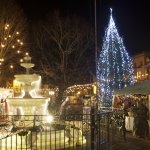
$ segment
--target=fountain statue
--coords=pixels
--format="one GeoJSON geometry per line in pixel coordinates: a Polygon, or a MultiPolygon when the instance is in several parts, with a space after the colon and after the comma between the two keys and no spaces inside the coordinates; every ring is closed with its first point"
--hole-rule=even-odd
{"type": "Polygon", "coordinates": [[[30,67],[31,68],[35,66],[33,65],[35,64],[31,63],[31,57],[28,55],[24,57],[24,61],[26,62],[22,63],[21,64],[22,67],[26,68],[26,74],[23,74],[15,75],[16,80],[22,83],[24,88],[24,92],[25,92],[24,98],[32,98],[31,94],[30,93],[33,81],[34,82],[40,80],[40,76],[36,74],[29,74],[30,67]]]}
{"type": "Polygon", "coordinates": [[[46,115],[47,113],[47,107],[49,99],[47,98],[37,97],[33,97],[31,93],[31,92],[33,89],[33,85],[40,80],[41,80],[41,76],[36,74],[30,74],[30,72],[29,72],[32,67],[34,67],[34,65],[35,64],[31,63],[31,57],[28,55],[27,54],[24,58],[24,62],[20,65],[26,69],[26,73],[24,74],[18,74],[14,76],[16,80],[22,84],[22,91],[24,94],[24,96],[20,98],[16,97],[12,98],[7,98],[8,107],[9,109],[8,114],[11,115],[18,115],[16,114],[23,115],[46,115]]]}

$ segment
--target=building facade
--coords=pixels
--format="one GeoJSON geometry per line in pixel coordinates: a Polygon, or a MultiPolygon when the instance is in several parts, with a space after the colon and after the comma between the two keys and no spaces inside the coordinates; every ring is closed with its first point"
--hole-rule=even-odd
{"type": "Polygon", "coordinates": [[[135,73],[135,78],[138,80],[136,81],[146,80],[150,80],[150,52],[142,52],[138,54],[133,57],[133,61],[135,73]]]}

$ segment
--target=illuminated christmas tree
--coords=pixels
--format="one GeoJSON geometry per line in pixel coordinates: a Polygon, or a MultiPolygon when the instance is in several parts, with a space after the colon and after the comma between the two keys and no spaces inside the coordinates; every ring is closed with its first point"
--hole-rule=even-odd
{"type": "Polygon", "coordinates": [[[112,16],[112,9],[110,9],[111,11],[110,18],[109,22],[108,27],[105,32],[105,34],[103,42],[102,50],[100,53],[97,65],[97,83],[98,89],[100,93],[100,105],[104,107],[110,107],[112,104],[112,98],[114,91],[114,89],[119,89],[124,88],[124,87],[133,83],[134,83],[134,73],[132,61],[127,52],[123,44],[123,40],[122,39],[119,35],[112,16]]]}

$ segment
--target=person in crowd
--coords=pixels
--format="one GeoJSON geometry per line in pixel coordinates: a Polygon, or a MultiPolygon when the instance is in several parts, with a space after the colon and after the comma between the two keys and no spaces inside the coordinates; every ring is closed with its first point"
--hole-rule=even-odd
{"type": "Polygon", "coordinates": [[[116,112],[119,108],[119,100],[120,102],[119,96],[116,95],[114,98],[113,103],[113,111],[116,112]]]}
{"type": "Polygon", "coordinates": [[[139,105],[139,114],[141,121],[140,120],[141,126],[141,128],[144,128],[140,130],[142,130],[142,131],[141,135],[142,134],[141,136],[143,137],[144,135],[144,137],[149,135],[149,128],[148,121],[147,120],[149,116],[148,115],[148,109],[144,103],[143,102],[142,100],[139,105]]]}
{"type": "Polygon", "coordinates": [[[144,138],[144,137],[149,135],[149,127],[147,119],[148,117],[148,109],[144,104],[142,100],[138,103],[135,113],[134,122],[133,132],[135,135],[141,137],[139,138],[144,138]]]}

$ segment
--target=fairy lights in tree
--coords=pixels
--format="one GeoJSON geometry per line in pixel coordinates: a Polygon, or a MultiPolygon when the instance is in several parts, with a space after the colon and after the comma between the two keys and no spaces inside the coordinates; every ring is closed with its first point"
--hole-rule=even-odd
{"type": "Polygon", "coordinates": [[[3,68],[1,67],[5,66],[5,67],[9,65],[10,68],[13,68],[12,62],[16,64],[16,62],[17,60],[19,64],[19,59],[15,59],[19,57],[15,55],[18,54],[20,54],[22,50],[24,44],[20,37],[21,37],[20,33],[19,31],[15,31],[17,30],[12,26],[9,24],[7,23],[2,26],[0,26],[0,34],[1,32],[0,37],[0,66],[2,70],[3,68]]]}
{"type": "Polygon", "coordinates": [[[125,48],[123,44],[123,40],[122,39],[119,35],[112,16],[112,9],[110,9],[110,18],[109,22],[108,27],[105,32],[105,37],[104,35],[102,50],[100,53],[97,65],[97,83],[98,89],[100,93],[100,105],[103,107],[110,107],[112,104],[112,97],[115,88],[120,89],[125,87],[126,86],[134,83],[134,73],[132,61],[125,48]]]}
{"type": "Polygon", "coordinates": [[[15,72],[22,71],[22,69],[20,66],[20,59],[23,58],[25,49],[26,49],[26,44],[24,44],[24,41],[26,41],[27,34],[26,33],[27,26],[26,21],[27,21],[23,11],[20,7],[15,0],[0,0],[0,87],[5,87],[7,82],[12,82],[15,72]]]}

